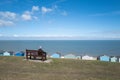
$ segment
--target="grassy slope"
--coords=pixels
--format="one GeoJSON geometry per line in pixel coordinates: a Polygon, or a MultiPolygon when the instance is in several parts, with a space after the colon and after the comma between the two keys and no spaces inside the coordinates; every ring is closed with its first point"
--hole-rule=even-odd
{"type": "Polygon", "coordinates": [[[120,63],[101,62],[97,61],[91,61],[75,60],[57,59],[53,59],[53,62],[51,63],[38,63],[34,62],[24,61],[22,57],[0,57],[0,80],[120,80],[120,63]]]}

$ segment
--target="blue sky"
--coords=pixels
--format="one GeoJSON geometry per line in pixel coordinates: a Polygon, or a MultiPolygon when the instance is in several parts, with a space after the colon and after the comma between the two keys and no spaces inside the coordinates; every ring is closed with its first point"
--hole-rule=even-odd
{"type": "Polygon", "coordinates": [[[19,40],[23,39],[47,40],[51,39],[54,40],[58,39],[59,40],[66,40],[64,39],[71,40],[109,40],[107,39],[114,40],[119,40],[120,38],[120,0],[1,0],[0,5],[0,40],[14,40],[12,39],[19,40]]]}

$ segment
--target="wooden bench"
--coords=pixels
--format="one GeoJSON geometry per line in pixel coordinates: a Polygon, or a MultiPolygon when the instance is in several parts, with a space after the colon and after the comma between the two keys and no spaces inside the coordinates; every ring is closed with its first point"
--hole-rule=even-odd
{"type": "Polygon", "coordinates": [[[47,55],[46,52],[45,53],[42,49],[34,50],[30,50],[26,49],[26,57],[27,61],[29,59],[37,59],[37,57],[41,57],[41,59],[42,61],[47,60],[46,55],[47,55]]]}

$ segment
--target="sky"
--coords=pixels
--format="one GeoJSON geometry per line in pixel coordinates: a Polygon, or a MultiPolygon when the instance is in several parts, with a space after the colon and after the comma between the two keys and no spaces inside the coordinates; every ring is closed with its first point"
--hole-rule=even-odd
{"type": "Polygon", "coordinates": [[[0,40],[120,40],[120,0],[0,0],[0,40]]]}

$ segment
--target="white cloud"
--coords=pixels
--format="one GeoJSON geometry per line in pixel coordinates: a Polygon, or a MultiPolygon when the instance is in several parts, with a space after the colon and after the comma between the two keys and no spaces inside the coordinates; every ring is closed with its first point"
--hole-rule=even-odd
{"type": "Polygon", "coordinates": [[[14,25],[14,21],[15,21],[17,17],[16,18],[17,14],[16,13],[8,11],[0,11],[0,26],[9,26],[14,25]]]}
{"type": "Polygon", "coordinates": [[[25,11],[24,14],[31,14],[31,12],[29,11],[25,11]]]}
{"type": "Polygon", "coordinates": [[[63,16],[67,16],[69,14],[65,11],[64,11],[61,13],[63,16]]]}
{"type": "Polygon", "coordinates": [[[33,16],[33,17],[36,21],[38,18],[39,17],[33,16]]]}
{"type": "Polygon", "coordinates": [[[102,16],[111,15],[108,13],[96,13],[98,14],[89,15],[92,16],[102,16]]]}
{"type": "Polygon", "coordinates": [[[53,11],[51,8],[42,7],[41,10],[43,14],[53,11]]]}
{"type": "Polygon", "coordinates": [[[48,23],[51,24],[54,22],[51,20],[49,20],[48,23]]]}
{"type": "Polygon", "coordinates": [[[120,11],[114,11],[110,13],[112,14],[110,15],[120,15],[120,11]]]}
{"type": "Polygon", "coordinates": [[[12,12],[6,11],[7,12],[2,12],[1,10],[0,15],[0,17],[4,19],[8,19],[12,20],[15,19],[17,14],[12,12]]]}
{"type": "Polygon", "coordinates": [[[32,20],[32,17],[30,12],[28,11],[27,11],[23,13],[21,17],[23,18],[21,19],[28,21],[28,20],[32,20]]]}
{"type": "Polygon", "coordinates": [[[0,38],[1,37],[4,35],[0,34],[0,38]]]}
{"type": "Polygon", "coordinates": [[[23,20],[31,20],[31,18],[32,20],[31,15],[27,14],[23,14],[22,16],[23,20]]]}
{"type": "Polygon", "coordinates": [[[32,9],[32,11],[39,11],[39,6],[33,6],[32,9]]]}
{"type": "Polygon", "coordinates": [[[38,18],[35,13],[34,11],[39,11],[39,6],[33,6],[31,11],[25,11],[21,16],[23,20],[28,21],[33,19],[37,20],[38,18]]]}
{"type": "MultiPolygon", "coordinates": [[[[53,6],[49,8],[49,7],[42,6],[41,8],[38,6],[32,6],[31,10],[28,10],[24,12],[21,14],[18,13],[18,14],[14,12],[6,11],[0,11],[0,26],[7,26],[15,24],[15,21],[21,21],[21,19],[26,21],[33,20],[37,20],[39,17],[41,12],[43,14],[49,13],[54,11],[54,14],[57,14],[59,12],[60,15],[61,14],[65,16],[67,16],[68,15],[66,11],[65,10],[62,14],[61,10],[60,13],[58,9],[58,7],[55,3],[54,5],[51,5],[53,6]]],[[[47,22],[51,24],[53,22],[54,21],[49,21],[47,22]]]]}
{"type": "Polygon", "coordinates": [[[19,37],[19,35],[14,34],[13,37],[19,37]]]}
{"type": "Polygon", "coordinates": [[[34,39],[34,37],[39,38],[72,38],[77,37],[79,36],[66,35],[19,35],[15,34],[12,36],[10,37],[27,37],[25,38],[29,37],[33,37],[34,39]]]}
{"type": "Polygon", "coordinates": [[[53,9],[57,9],[58,7],[59,6],[55,5],[54,4],[53,9]]]}
{"type": "Polygon", "coordinates": [[[0,26],[10,26],[15,24],[11,21],[0,20],[0,26]]]}
{"type": "Polygon", "coordinates": [[[100,13],[96,13],[89,16],[96,16],[94,17],[99,16],[111,16],[116,15],[120,15],[120,11],[114,11],[110,12],[100,13]]]}
{"type": "Polygon", "coordinates": [[[113,35],[114,36],[108,35],[100,35],[102,36],[98,35],[100,36],[95,35],[89,36],[86,35],[82,36],[68,35],[46,35],[48,34],[44,35],[19,35],[15,34],[11,35],[4,35],[0,34],[0,37],[10,37],[16,39],[14,38],[18,39],[16,38],[23,39],[52,39],[50,40],[55,39],[59,39],[57,40],[61,39],[65,39],[76,40],[109,40],[109,39],[113,40],[111,39],[115,40],[120,39],[120,36],[116,35],[117,36],[113,35]]]}

